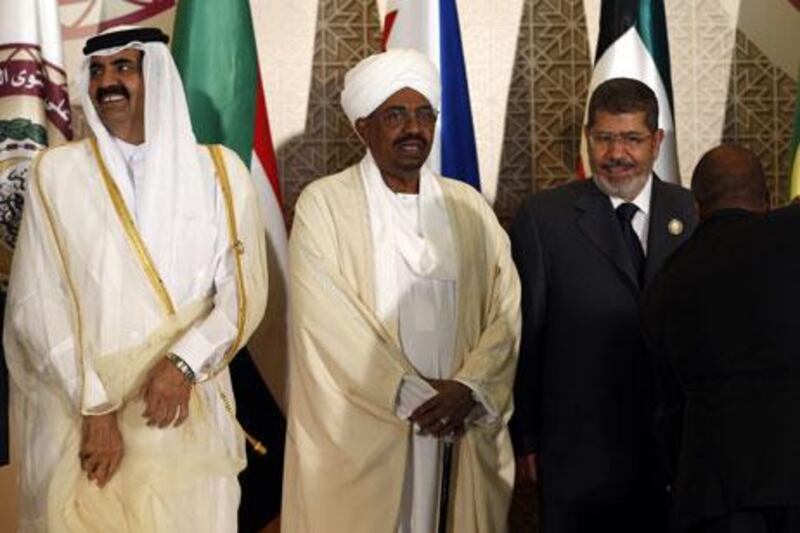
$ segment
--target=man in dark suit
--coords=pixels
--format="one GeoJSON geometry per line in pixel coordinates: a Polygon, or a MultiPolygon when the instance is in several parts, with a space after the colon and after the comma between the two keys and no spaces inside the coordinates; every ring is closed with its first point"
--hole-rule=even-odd
{"type": "Polygon", "coordinates": [[[793,206],[768,212],[769,196],[761,164],[750,151],[725,145],[705,154],[695,170],[692,187],[702,220],[693,236],[667,263],[643,299],[642,313],[645,336],[658,370],[664,404],[660,417],[676,472],[674,486],[676,521],[680,531],[696,533],[795,533],[800,531],[800,312],[800,207],[793,206]]]}
{"type": "Polygon", "coordinates": [[[653,92],[640,81],[620,78],[603,82],[591,95],[586,132],[593,178],[532,195],[518,215],[511,230],[513,255],[522,280],[523,333],[515,393],[515,412],[511,427],[517,457],[518,479],[524,483],[538,480],[542,497],[541,530],[546,533],[599,532],[658,532],[666,527],[665,483],[654,464],[656,455],[652,444],[653,383],[641,336],[638,310],[640,293],[666,258],[687,236],[696,222],[690,193],[678,186],[664,183],[651,172],[664,134],[658,127],[658,102],[653,92]]]}

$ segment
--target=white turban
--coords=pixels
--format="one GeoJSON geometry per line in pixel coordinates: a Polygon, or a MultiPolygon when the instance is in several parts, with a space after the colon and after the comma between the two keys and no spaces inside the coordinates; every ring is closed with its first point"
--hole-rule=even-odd
{"type": "Polygon", "coordinates": [[[341,96],[341,104],[350,121],[354,124],[357,119],[368,116],[392,95],[403,88],[410,88],[422,94],[436,110],[440,108],[441,88],[437,69],[427,56],[413,49],[392,49],[367,57],[346,73],[344,87],[341,96]]]}

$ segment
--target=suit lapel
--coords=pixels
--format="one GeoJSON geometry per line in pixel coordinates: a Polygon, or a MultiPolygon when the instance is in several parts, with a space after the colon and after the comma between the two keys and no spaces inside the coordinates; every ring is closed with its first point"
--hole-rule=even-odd
{"type": "Polygon", "coordinates": [[[645,286],[650,283],[665,260],[685,238],[684,232],[688,230],[688,221],[683,219],[680,212],[676,211],[675,206],[670,204],[666,186],[657,176],[653,176],[653,183],[651,201],[651,209],[648,234],[648,251],[645,266],[645,286]],[[675,234],[670,231],[670,224],[675,234]]]}
{"type": "Polygon", "coordinates": [[[620,228],[609,198],[599,190],[593,182],[589,181],[584,193],[575,201],[575,207],[578,212],[577,224],[580,230],[587,238],[613,265],[633,293],[638,295],[639,289],[635,271],[624,242],[620,228]]]}

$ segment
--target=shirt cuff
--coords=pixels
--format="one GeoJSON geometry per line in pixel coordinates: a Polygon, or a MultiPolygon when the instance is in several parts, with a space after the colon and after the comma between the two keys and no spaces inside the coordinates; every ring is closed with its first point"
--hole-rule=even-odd
{"type": "Polygon", "coordinates": [[[399,418],[406,419],[421,405],[426,401],[437,395],[437,391],[426,381],[417,375],[411,374],[407,374],[403,376],[397,396],[395,412],[399,418]]]}
{"type": "Polygon", "coordinates": [[[194,374],[196,382],[206,379],[210,355],[214,354],[214,347],[198,332],[194,330],[189,330],[168,350],[181,358],[190,368],[194,374]]]}
{"type": "Polygon", "coordinates": [[[475,383],[467,380],[457,378],[454,380],[468,387],[471,391],[472,397],[476,404],[474,408],[466,418],[464,423],[467,425],[473,424],[483,426],[490,426],[495,424],[500,419],[499,414],[488,402],[485,395],[475,383]]]}
{"type": "Polygon", "coordinates": [[[82,414],[87,415],[98,415],[105,414],[112,411],[116,408],[109,399],[107,395],[104,387],[97,373],[91,368],[84,368],[84,382],[82,400],[82,414]]]}

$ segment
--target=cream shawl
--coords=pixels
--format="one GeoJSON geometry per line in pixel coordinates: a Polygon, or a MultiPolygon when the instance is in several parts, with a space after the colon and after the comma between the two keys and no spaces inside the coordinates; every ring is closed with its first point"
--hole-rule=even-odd
{"type": "MultiPolygon", "coordinates": [[[[288,532],[393,532],[399,515],[411,426],[395,414],[396,397],[403,376],[415,372],[401,352],[395,328],[381,321],[375,310],[372,242],[363,182],[357,166],[309,185],[298,200],[290,246],[290,292],[292,300],[289,408],[283,496],[282,528],[288,532]]],[[[506,425],[512,409],[511,395],[520,327],[518,277],[510,256],[508,240],[484,198],[466,185],[437,177],[451,219],[457,259],[458,315],[454,378],[479,384],[492,408],[501,415],[497,425],[471,427],[458,444],[452,514],[452,531],[496,533],[504,531],[513,480],[513,457],[506,425]]]]}

